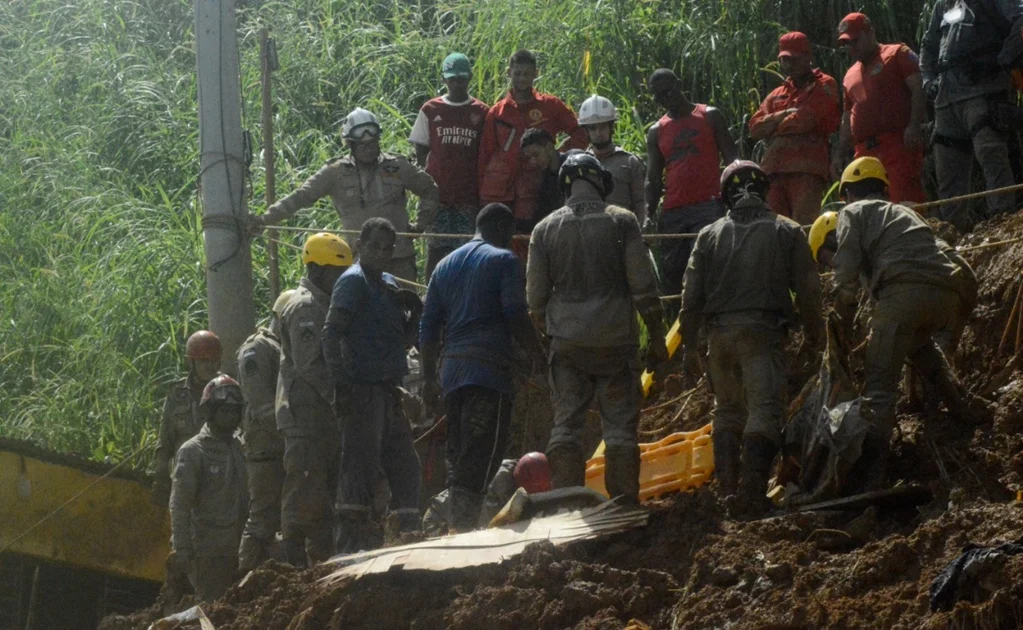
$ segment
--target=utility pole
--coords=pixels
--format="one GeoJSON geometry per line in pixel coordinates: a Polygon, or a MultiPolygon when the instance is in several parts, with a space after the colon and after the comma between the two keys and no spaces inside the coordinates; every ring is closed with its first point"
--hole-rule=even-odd
{"type": "Polygon", "coordinates": [[[251,255],[246,223],[245,170],[244,143],[241,122],[240,70],[234,0],[195,0],[200,143],[200,187],[202,204],[209,320],[209,326],[221,339],[224,349],[223,371],[237,374],[235,356],[237,349],[254,328],[254,314],[251,255]]]}

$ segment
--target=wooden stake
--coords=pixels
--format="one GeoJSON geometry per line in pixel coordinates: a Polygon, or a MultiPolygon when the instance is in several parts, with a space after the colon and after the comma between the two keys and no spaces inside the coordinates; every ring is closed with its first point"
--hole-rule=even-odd
{"type": "Polygon", "coordinates": [[[1021,282],[1014,302],[996,353],[996,357],[1001,355],[1004,350],[1007,343],[1010,330],[1020,308],[1021,302],[1023,299],[1023,282],[1021,282]]]}

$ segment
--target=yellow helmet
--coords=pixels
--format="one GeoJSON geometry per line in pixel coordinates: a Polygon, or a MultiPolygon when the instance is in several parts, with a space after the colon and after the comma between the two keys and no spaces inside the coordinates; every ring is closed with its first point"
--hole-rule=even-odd
{"type": "Polygon", "coordinates": [[[810,229],[808,238],[811,251],[814,260],[819,262],[818,257],[818,252],[825,242],[828,236],[837,229],[838,217],[838,212],[825,212],[816,219],[810,229]]]}
{"type": "Polygon", "coordinates": [[[333,266],[348,267],[353,264],[353,256],[349,245],[340,237],[334,234],[322,232],[308,237],[303,248],[302,264],[314,263],[323,266],[333,266]]]}
{"type": "Polygon", "coordinates": [[[847,166],[843,172],[840,180],[839,195],[843,194],[845,185],[869,179],[877,179],[883,182],[886,186],[890,184],[886,170],[881,161],[873,157],[862,157],[856,159],[847,166]]]}

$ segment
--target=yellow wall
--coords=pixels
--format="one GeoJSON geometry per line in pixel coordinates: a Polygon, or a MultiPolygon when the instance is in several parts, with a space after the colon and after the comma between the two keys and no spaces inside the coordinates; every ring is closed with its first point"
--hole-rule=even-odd
{"type": "MultiPolygon", "coordinates": [[[[169,547],[170,526],[167,510],[152,505],[149,488],[137,481],[108,477],[90,489],[78,499],[11,547],[11,551],[133,578],[163,581],[165,560],[169,547]]],[[[0,549],[97,479],[100,475],[6,451],[0,451],[0,549]]]]}

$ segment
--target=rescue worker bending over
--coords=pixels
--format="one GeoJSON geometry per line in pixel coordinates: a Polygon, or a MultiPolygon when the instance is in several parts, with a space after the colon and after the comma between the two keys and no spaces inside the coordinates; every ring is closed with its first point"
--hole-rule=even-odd
{"type": "Polygon", "coordinates": [[[341,431],[343,448],[338,484],[336,544],[339,552],[345,553],[374,548],[382,544],[381,529],[371,519],[375,486],[382,468],[391,489],[391,512],[397,516],[399,529],[406,532],[419,528],[418,501],[420,470],[418,457],[413,447],[411,428],[402,408],[399,386],[407,372],[406,349],[415,342],[422,306],[416,293],[399,288],[393,276],[385,271],[395,249],[395,228],[387,219],[375,218],[364,222],[358,241],[359,261],[340,277],[334,286],[323,334],[323,350],[334,384],[334,404],[341,431]]]}
{"type": "Polygon", "coordinates": [[[208,602],[221,597],[232,583],[237,571],[239,543],[247,515],[246,469],[240,443],[234,435],[242,419],[244,402],[240,386],[231,376],[221,375],[210,381],[204,389],[199,407],[204,424],[198,434],[186,442],[179,451],[175,469],[170,504],[173,557],[177,572],[186,572],[199,602],[208,602]]]}
{"type": "Polygon", "coordinates": [[[954,318],[959,299],[955,289],[958,267],[943,254],[930,226],[913,210],[887,201],[888,177],[879,160],[868,157],[853,161],[841,176],[840,193],[848,204],[838,213],[825,213],[814,223],[809,236],[811,250],[817,260],[834,268],[836,310],[848,329],[857,309],[861,279],[874,302],[866,348],[865,370],[861,411],[871,428],[865,438],[858,467],[865,471],[864,489],[877,489],[884,484],[890,437],[895,425],[895,409],[902,366],[908,359],[922,379],[933,382],[943,402],[955,416],[974,422],[986,413],[984,401],[967,392],[954,375],[944,354],[937,346],[933,337],[954,318]]]}
{"type": "Polygon", "coordinates": [[[685,275],[681,316],[685,371],[692,381],[702,374],[696,347],[701,326],[706,325],[709,350],[707,373],[715,399],[712,436],[717,477],[724,497],[738,493],[731,506],[734,516],[758,517],[771,508],[766,493],[771,465],[781,445],[786,399],[786,328],[793,314],[793,292],[805,334],[812,346],[823,349],[824,335],[819,278],[801,229],[794,221],[771,212],[765,203],[769,188],[767,175],[754,162],[736,161],[726,168],[721,179],[721,194],[729,208],[727,215],[700,231],[685,275]]]}
{"type": "Polygon", "coordinates": [[[156,505],[166,506],[169,499],[175,455],[182,444],[198,433],[203,424],[198,408],[205,384],[219,374],[222,357],[222,346],[218,337],[211,331],[203,330],[193,333],[187,340],[185,353],[188,372],[186,378],[172,384],[164,406],[156,449],[156,464],[153,500],[156,505]]]}
{"type": "Polygon", "coordinates": [[[321,349],[321,331],[327,316],[331,291],[336,281],[352,264],[352,252],[345,241],[334,234],[318,233],[306,238],[302,259],[307,272],[285,303],[279,307],[281,326],[280,336],[282,357],[277,387],[276,412],[277,426],[285,441],[284,463],[285,479],[282,493],[281,524],[285,557],[290,564],[302,567],[326,560],[334,554],[332,539],[333,520],[331,508],[336,486],[336,475],[340,453],[340,436],[331,404],[333,397],[332,380],[321,349]]]}
{"type": "Polygon", "coordinates": [[[545,218],[533,230],[527,267],[527,298],[533,320],[552,338],[549,362],[555,424],[547,448],[555,488],[585,485],[585,463],[582,436],[587,411],[596,396],[606,448],[606,486],[610,496],[631,504],[638,503],[640,457],[637,436],[641,399],[637,309],[647,326],[650,342],[646,356],[649,368],[667,360],[663,314],[652,267],[636,216],[630,211],[607,204],[605,198],[613,189],[613,177],[592,154],[569,154],[560,172],[560,182],[568,197],[567,205],[545,218]]]}
{"type": "MultiPolygon", "coordinates": [[[[277,429],[275,403],[280,361],[279,320],[274,310],[269,329],[261,327],[246,339],[238,349],[237,358],[239,381],[246,403],[243,425],[244,447],[248,479],[249,513],[239,549],[239,562],[241,570],[246,572],[255,568],[274,554],[276,532],[280,531],[281,496],[284,479],[284,441],[277,429]]],[[[287,291],[284,299],[291,299],[287,291]]]]}

